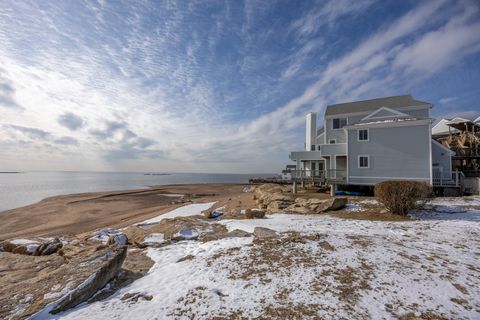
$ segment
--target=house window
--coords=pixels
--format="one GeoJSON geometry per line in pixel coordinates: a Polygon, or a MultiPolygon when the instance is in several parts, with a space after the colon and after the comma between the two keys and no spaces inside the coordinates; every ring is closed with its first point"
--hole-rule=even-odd
{"type": "Polygon", "coordinates": [[[311,151],[315,151],[315,145],[311,145],[311,151]]]}
{"type": "Polygon", "coordinates": [[[331,139],[330,141],[329,139],[329,144],[336,144],[336,140],[335,139],[331,139]]]}
{"type": "Polygon", "coordinates": [[[362,130],[358,130],[358,141],[368,141],[369,139],[369,130],[367,129],[360,129],[362,130]]]}
{"type": "Polygon", "coordinates": [[[369,168],[369,156],[358,156],[358,167],[361,168],[369,168]]]}
{"type": "Polygon", "coordinates": [[[318,152],[319,151],[321,150],[321,146],[319,145],[317,145],[318,152]]]}
{"type": "Polygon", "coordinates": [[[347,125],[347,119],[345,118],[335,118],[334,120],[333,118],[332,129],[340,129],[347,125]]]}

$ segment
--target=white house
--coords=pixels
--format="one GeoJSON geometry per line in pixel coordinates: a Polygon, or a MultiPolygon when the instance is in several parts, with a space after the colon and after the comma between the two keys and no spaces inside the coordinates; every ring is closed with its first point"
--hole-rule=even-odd
{"type": "Polygon", "coordinates": [[[452,180],[451,163],[452,151],[432,139],[432,123],[431,112],[432,104],[415,99],[410,95],[403,95],[353,102],[336,104],[327,106],[320,129],[317,125],[317,114],[312,112],[306,115],[306,137],[304,150],[291,152],[290,159],[296,162],[295,178],[303,180],[319,181],[333,185],[333,190],[339,185],[363,185],[370,186],[385,180],[409,180],[424,181],[434,185],[438,179],[445,183],[452,180]]]}

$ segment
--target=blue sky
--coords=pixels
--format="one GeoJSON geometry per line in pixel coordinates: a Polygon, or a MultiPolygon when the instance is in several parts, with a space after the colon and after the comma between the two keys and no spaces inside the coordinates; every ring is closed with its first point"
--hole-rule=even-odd
{"type": "Polygon", "coordinates": [[[436,119],[456,115],[472,118],[480,116],[480,6],[478,1],[382,1],[378,0],[268,1],[12,1],[0,3],[0,166],[0,170],[91,170],[124,171],[276,172],[289,162],[287,152],[302,148],[304,140],[304,115],[310,111],[322,112],[327,104],[410,93],[416,98],[434,103],[433,114],[436,119]]]}

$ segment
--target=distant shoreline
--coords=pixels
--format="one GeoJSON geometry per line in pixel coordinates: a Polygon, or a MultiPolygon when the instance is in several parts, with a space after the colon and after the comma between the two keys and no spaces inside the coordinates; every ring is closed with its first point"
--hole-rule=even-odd
{"type": "Polygon", "coordinates": [[[0,171],[0,174],[18,174],[23,172],[11,171],[0,171]]]}

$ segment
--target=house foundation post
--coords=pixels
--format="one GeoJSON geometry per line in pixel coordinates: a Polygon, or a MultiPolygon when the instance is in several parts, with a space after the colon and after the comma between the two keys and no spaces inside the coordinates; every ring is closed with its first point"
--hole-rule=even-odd
{"type": "Polygon", "coordinates": [[[335,194],[337,190],[337,186],[336,184],[332,184],[331,186],[330,184],[330,194],[332,197],[336,195],[335,194]]]}
{"type": "Polygon", "coordinates": [[[297,192],[297,182],[295,181],[293,181],[293,191],[292,189],[293,194],[296,194],[297,192]]]}

